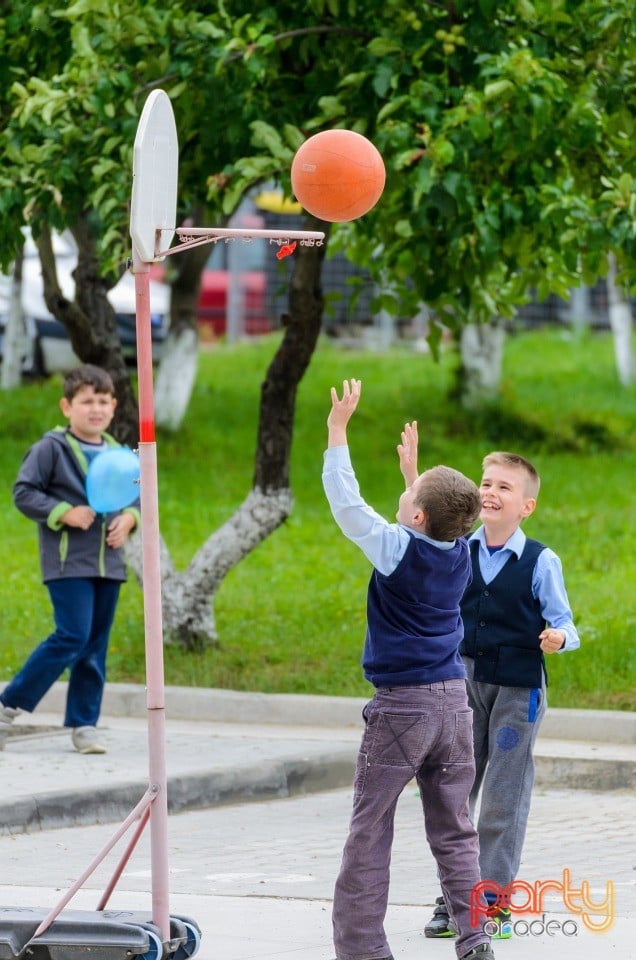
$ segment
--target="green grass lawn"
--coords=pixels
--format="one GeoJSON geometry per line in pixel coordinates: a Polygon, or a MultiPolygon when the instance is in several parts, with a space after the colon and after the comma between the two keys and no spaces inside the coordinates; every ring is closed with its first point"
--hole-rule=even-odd
{"type": "MultiPolygon", "coordinates": [[[[479,416],[463,413],[449,399],[456,357],[449,350],[440,363],[401,348],[382,354],[352,352],[323,341],[299,389],[291,475],[296,506],[289,520],[227,576],[214,600],[220,646],[193,655],[171,646],[166,648],[166,683],[252,690],[365,696],[371,690],[360,672],[368,562],[340,533],[330,515],[320,482],[330,387],[353,375],[363,380],[363,398],[350,428],[352,454],[364,496],[382,513],[392,519],[402,485],[395,450],[404,420],[416,418],[420,425],[421,468],[446,461],[479,481],[481,457],[495,447],[515,450],[533,459],[543,479],[538,508],[524,529],[559,553],[582,644],[580,651],[550,658],[550,703],[555,706],[636,709],[634,642],[636,565],[633,555],[636,391],[621,389],[616,380],[611,337],[602,333],[575,339],[558,330],[512,336],[507,342],[502,402],[479,416]]],[[[201,355],[198,381],[186,421],[178,436],[158,436],[161,529],[178,567],[185,567],[207,535],[232,514],[251,487],[260,383],[278,341],[273,337],[254,344],[216,348],[201,355]]],[[[32,647],[50,628],[49,597],[39,581],[35,528],[12,507],[10,491],[23,453],[44,431],[62,419],[56,412],[61,381],[53,380],[3,394],[0,415],[0,508],[4,527],[0,550],[3,563],[3,641],[0,647],[0,680],[9,679],[32,647]]],[[[132,580],[122,592],[109,655],[109,680],[144,682],[142,599],[138,585],[132,580]]]]}

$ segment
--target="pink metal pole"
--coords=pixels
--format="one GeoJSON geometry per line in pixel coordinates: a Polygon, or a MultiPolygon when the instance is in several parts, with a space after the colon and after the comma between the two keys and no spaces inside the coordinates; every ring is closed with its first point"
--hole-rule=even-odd
{"type": "Polygon", "coordinates": [[[97,906],[97,911],[103,911],[106,907],[115,888],[147,824],[151,812],[146,808],[135,831],[126,848],[97,906]]]}
{"type": "Polygon", "coordinates": [[[150,816],[152,911],[153,922],[161,931],[164,942],[170,939],[168,841],[167,780],[165,753],[165,701],[158,498],[157,461],[155,436],[149,266],[133,248],[133,269],[135,278],[139,417],[140,427],[139,457],[140,461],[141,524],[148,723],[148,743],[150,788],[158,792],[150,816]]]}

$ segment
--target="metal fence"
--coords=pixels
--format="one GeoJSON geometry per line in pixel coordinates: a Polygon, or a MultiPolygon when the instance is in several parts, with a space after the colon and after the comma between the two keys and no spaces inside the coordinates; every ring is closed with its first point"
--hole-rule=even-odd
{"type": "MultiPolygon", "coordinates": [[[[373,283],[366,271],[351,264],[344,255],[339,254],[325,259],[322,278],[326,302],[324,325],[327,331],[356,326],[372,325],[376,322],[371,305],[375,290],[373,283]]],[[[572,298],[567,301],[552,294],[540,302],[534,294],[529,303],[519,308],[513,325],[531,328],[546,325],[589,326],[593,328],[609,328],[607,287],[603,279],[592,288],[582,287],[572,291],[572,298]]],[[[291,260],[278,261],[268,258],[265,265],[268,315],[273,326],[279,326],[281,315],[287,311],[288,285],[292,267],[291,260]]],[[[265,213],[265,222],[268,229],[302,229],[303,217],[265,213]]],[[[398,322],[398,326],[407,328],[408,324],[398,322]]]]}

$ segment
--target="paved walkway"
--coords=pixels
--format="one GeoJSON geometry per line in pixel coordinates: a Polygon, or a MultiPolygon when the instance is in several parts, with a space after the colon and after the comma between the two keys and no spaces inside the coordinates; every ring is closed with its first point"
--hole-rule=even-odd
{"type": "MultiPolygon", "coordinates": [[[[241,702],[242,723],[223,723],[209,718],[219,707],[195,693],[182,695],[207,720],[169,719],[167,749],[173,808],[184,810],[170,818],[171,912],[193,917],[204,931],[199,960],[249,960],[253,958],[329,960],[333,955],[330,939],[330,900],[350,814],[352,764],[359,739],[359,703],[256,699],[241,702]],[[299,718],[311,715],[312,726],[298,724],[299,718]],[[264,723],[267,714],[283,722],[264,723]]],[[[72,751],[68,733],[56,730],[60,712],[35,714],[28,722],[41,727],[33,736],[10,738],[0,756],[0,905],[52,907],[105,843],[146,787],[145,718],[130,715],[142,691],[111,691],[110,706],[102,721],[109,754],[83,757],[72,751]]],[[[541,748],[549,763],[534,798],[520,878],[533,886],[538,880],[562,881],[569,870],[573,889],[589,883],[589,897],[598,905],[609,893],[615,897],[610,909],[593,914],[614,913],[616,918],[608,932],[590,933],[577,910],[580,900],[574,895],[569,909],[557,889],[547,895],[539,916],[554,921],[547,934],[526,915],[514,940],[494,945],[497,960],[598,960],[636,959],[636,844],[634,836],[634,793],[624,788],[596,790],[571,789],[556,778],[546,783],[551,771],[565,770],[565,782],[573,773],[565,760],[595,762],[601,771],[633,771],[634,745],[587,739],[563,741],[547,737],[541,748]]],[[[435,867],[425,842],[418,795],[412,785],[403,793],[398,812],[387,929],[396,960],[455,958],[451,943],[426,941],[421,932],[437,892],[435,867]]],[[[149,837],[145,835],[118,885],[110,906],[120,909],[150,909],[149,837]]],[[[605,723],[615,739],[632,739],[634,715],[586,715],[577,722],[570,712],[552,712],[559,732],[590,733],[589,720],[597,736],[605,723]]],[[[76,909],[93,911],[118,859],[115,850],[72,901],[76,909]]],[[[167,696],[173,715],[188,713],[177,705],[182,693],[167,696]]],[[[220,696],[222,715],[233,716],[232,698],[220,696]]]]}

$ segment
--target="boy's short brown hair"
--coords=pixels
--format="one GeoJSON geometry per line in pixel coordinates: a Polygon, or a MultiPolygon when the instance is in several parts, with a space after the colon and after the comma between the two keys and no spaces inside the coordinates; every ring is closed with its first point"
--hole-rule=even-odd
{"type": "Polygon", "coordinates": [[[485,471],[488,466],[493,465],[511,466],[524,472],[525,476],[525,492],[535,500],[538,496],[540,485],[540,478],[536,469],[532,463],[522,456],[511,452],[503,451],[493,451],[484,457],[481,468],[485,471]]]}
{"type": "Polygon", "coordinates": [[[428,470],[420,477],[413,500],[415,505],[423,510],[427,517],[425,531],[426,535],[435,540],[445,542],[454,540],[469,533],[481,510],[481,497],[477,485],[460,472],[444,465],[439,465],[428,470]]]}
{"type": "Polygon", "coordinates": [[[63,388],[63,395],[68,401],[72,401],[77,392],[84,386],[92,386],[96,393],[101,393],[115,395],[115,389],[111,376],[103,369],[91,364],[82,364],[69,372],[64,379],[63,388]]]}

